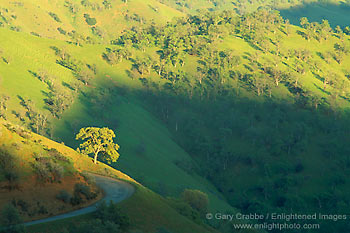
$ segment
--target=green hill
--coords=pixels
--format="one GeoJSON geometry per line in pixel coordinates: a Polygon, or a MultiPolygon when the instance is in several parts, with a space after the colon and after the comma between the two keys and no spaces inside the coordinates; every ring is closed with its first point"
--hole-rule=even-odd
{"type": "MultiPolygon", "coordinates": [[[[8,3],[1,12],[4,28],[0,28],[0,92],[2,96],[0,104],[0,115],[7,120],[74,148],[78,146],[74,138],[80,128],[88,126],[106,126],[116,131],[121,156],[118,162],[112,166],[134,178],[143,185],[164,196],[177,197],[184,189],[198,189],[208,194],[211,212],[244,212],[297,211],[343,212],[348,206],[346,173],[348,169],[346,141],[348,128],[350,47],[349,32],[346,28],[331,28],[327,21],[316,23],[303,18],[301,26],[292,25],[277,12],[264,9],[238,16],[237,10],[221,11],[232,7],[212,2],[194,1],[192,8],[180,6],[185,13],[218,5],[216,11],[184,16],[172,1],[111,1],[111,8],[97,1],[74,2],[75,6],[59,1],[32,3],[8,3]],[[74,30],[80,34],[65,34],[55,29],[60,26],[68,33],[74,30]],[[104,37],[96,35],[97,28],[105,32],[104,37]]],[[[344,222],[336,226],[329,224],[321,229],[325,232],[348,228],[344,222]]],[[[249,12],[261,5],[254,1],[249,12]]],[[[151,224],[145,229],[155,229],[151,224]]]]}
{"type": "Polygon", "coordinates": [[[62,1],[54,1],[43,0],[35,2],[27,1],[6,2],[2,2],[0,14],[0,26],[16,31],[20,31],[37,36],[48,38],[70,41],[74,43],[78,43],[85,41],[88,43],[102,43],[108,41],[125,30],[128,30],[133,27],[138,27],[153,22],[157,24],[162,24],[174,17],[183,15],[182,13],[154,0],[143,1],[139,0],[125,1],[120,0],[110,1],[85,0],[83,1],[72,0],[62,1]]]}
{"type": "MultiPolygon", "coordinates": [[[[12,191],[2,190],[0,206],[1,210],[7,203],[15,203],[22,217],[25,221],[41,218],[62,212],[68,212],[72,209],[80,208],[85,205],[91,204],[91,201],[85,201],[81,204],[73,206],[58,199],[57,196],[61,189],[69,193],[74,193],[74,185],[78,184],[90,185],[92,193],[97,190],[93,183],[89,183],[89,178],[86,172],[104,175],[127,181],[133,184],[136,188],[135,194],[130,198],[120,204],[120,207],[124,213],[132,219],[131,222],[133,228],[148,232],[156,232],[158,228],[164,228],[176,232],[216,232],[208,227],[198,225],[187,218],[179,214],[176,210],[171,207],[165,199],[146,188],[126,175],[102,163],[94,165],[88,156],[84,156],[69,148],[61,144],[52,141],[4,121],[1,121],[0,125],[1,179],[0,181],[1,187],[12,187],[12,191]],[[42,177],[43,170],[39,170],[44,163],[50,163],[49,176],[42,177]],[[7,170],[13,163],[12,171],[18,178],[7,181],[7,170]],[[152,221],[155,217],[159,221],[152,221]],[[58,174],[58,170],[63,172],[58,174]],[[53,179],[51,180],[41,180],[44,179],[53,179]],[[6,155],[6,161],[4,161],[6,155]]],[[[32,226],[27,229],[31,232],[61,232],[63,228],[67,227],[67,221],[73,224],[77,221],[73,220],[61,220],[56,223],[50,223],[32,226]]],[[[82,217],[78,217],[75,219],[91,219],[93,215],[87,215],[82,217]]],[[[101,198],[101,193],[97,195],[97,199],[101,198]]]]}

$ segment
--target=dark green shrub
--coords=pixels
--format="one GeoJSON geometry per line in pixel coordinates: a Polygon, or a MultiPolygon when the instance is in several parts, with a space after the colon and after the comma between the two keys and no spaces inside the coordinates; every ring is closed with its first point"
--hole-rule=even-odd
{"type": "Polygon", "coordinates": [[[8,189],[10,190],[17,189],[18,187],[19,175],[17,171],[15,170],[6,170],[4,174],[5,179],[8,181],[8,189]]]}
{"type": "Polygon", "coordinates": [[[56,63],[75,72],[79,72],[81,69],[81,63],[75,59],[70,57],[71,56],[66,56],[63,58],[61,57],[60,59],[56,60],[56,63]]]}
{"type": "Polygon", "coordinates": [[[57,30],[58,30],[60,34],[65,35],[68,33],[63,29],[60,27],[58,27],[57,30]]]}
{"type": "Polygon", "coordinates": [[[0,220],[2,225],[5,226],[9,226],[17,224],[19,224],[23,221],[22,220],[18,211],[16,207],[12,204],[8,204],[6,205],[5,205],[1,212],[1,216],[0,220]]]}
{"type": "Polygon", "coordinates": [[[57,22],[61,23],[62,22],[58,16],[56,16],[58,15],[52,12],[47,13],[57,22]]]}
{"type": "Polygon", "coordinates": [[[29,209],[29,204],[25,201],[21,199],[18,200],[14,199],[13,198],[12,203],[15,207],[20,207],[22,211],[27,212],[29,209]]]}
{"type": "Polygon", "coordinates": [[[37,181],[41,183],[45,183],[51,178],[49,169],[48,168],[46,164],[44,163],[38,162],[36,162],[32,164],[32,166],[36,175],[37,179],[37,181]]]}
{"type": "Polygon", "coordinates": [[[80,195],[75,195],[71,198],[70,202],[73,206],[76,205],[78,205],[84,202],[84,201],[80,195]]]}
{"type": "Polygon", "coordinates": [[[48,154],[53,157],[56,161],[69,162],[69,158],[68,158],[58,151],[55,149],[53,148],[49,150],[48,154]]]}
{"type": "Polygon", "coordinates": [[[60,165],[56,163],[51,162],[49,165],[49,169],[51,173],[52,180],[50,181],[55,182],[59,182],[57,183],[61,182],[62,179],[64,175],[64,168],[60,165]]]}
{"type": "Polygon", "coordinates": [[[74,196],[80,196],[80,194],[84,195],[86,198],[86,199],[90,200],[96,198],[97,196],[97,194],[91,191],[90,187],[86,185],[81,183],[77,183],[75,186],[74,191],[74,196]]]}
{"type": "Polygon", "coordinates": [[[97,27],[99,26],[95,26],[91,28],[92,33],[97,36],[103,38],[104,37],[104,33],[101,28],[97,27]]]}
{"type": "Polygon", "coordinates": [[[111,9],[112,7],[112,5],[111,0],[104,0],[102,4],[104,5],[105,9],[111,9]]]}
{"type": "Polygon", "coordinates": [[[63,201],[65,203],[70,203],[72,198],[72,195],[68,192],[65,190],[61,190],[56,196],[57,199],[63,201]]]}
{"type": "Polygon", "coordinates": [[[15,26],[11,26],[10,29],[11,30],[16,32],[20,32],[23,30],[19,27],[15,26]]]}
{"type": "Polygon", "coordinates": [[[38,214],[44,214],[42,215],[47,214],[48,214],[48,209],[43,205],[39,205],[38,208],[38,214]]]}
{"type": "Polygon", "coordinates": [[[91,18],[89,14],[84,14],[84,17],[87,24],[91,26],[95,25],[97,22],[95,18],[91,18]]]}
{"type": "Polygon", "coordinates": [[[97,210],[95,213],[95,217],[100,220],[105,224],[109,222],[115,223],[115,224],[119,225],[121,230],[126,230],[130,225],[130,220],[128,216],[122,213],[121,209],[120,208],[117,204],[112,201],[107,205],[105,201],[104,201],[98,205],[97,210]]]}
{"type": "Polygon", "coordinates": [[[15,165],[15,160],[13,156],[8,152],[4,150],[0,149],[0,169],[5,171],[6,170],[10,170],[14,169],[15,165]]]}
{"type": "Polygon", "coordinates": [[[31,35],[38,37],[42,37],[37,33],[35,32],[31,32],[31,35]]]}

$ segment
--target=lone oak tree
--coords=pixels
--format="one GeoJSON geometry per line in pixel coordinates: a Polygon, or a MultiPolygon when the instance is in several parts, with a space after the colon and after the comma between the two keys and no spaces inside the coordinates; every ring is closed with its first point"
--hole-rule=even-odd
{"type": "Polygon", "coordinates": [[[105,127],[104,128],[90,127],[80,129],[80,132],[76,136],[76,140],[86,140],[79,146],[82,150],[80,151],[85,154],[94,156],[94,163],[97,164],[97,159],[99,154],[102,153],[105,155],[105,159],[109,162],[108,163],[117,161],[119,157],[119,153],[116,151],[120,148],[118,144],[114,143],[113,138],[115,137],[115,133],[112,130],[105,127]]]}

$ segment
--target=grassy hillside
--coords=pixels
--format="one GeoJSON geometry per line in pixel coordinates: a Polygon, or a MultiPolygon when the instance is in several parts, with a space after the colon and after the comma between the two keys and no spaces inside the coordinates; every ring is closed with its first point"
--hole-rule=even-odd
{"type": "MultiPolygon", "coordinates": [[[[1,209],[8,203],[15,200],[18,204],[17,207],[21,212],[25,221],[43,217],[62,212],[67,212],[71,210],[70,204],[66,204],[55,197],[62,189],[73,193],[75,183],[81,182],[86,183],[83,171],[108,176],[127,181],[135,185],[137,191],[131,198],[120,204],[123,212],[132,219],[132,228],[141,230],[145,232],[155,232],[160,228],[171,230],[173,232],[215,232],[211,229],[194,223],[186,217],[181,215],[175,210],[161,197],[138,183],[128,176],[102,163],[94,165],[89,157],[79,154],[75,151],[65,146],[24,130],[1,120],[0,129],[0,135],[1,151],[7,151],[16,162],[15,169],[18,173],[19,178],[12,191],[4,190],[1,191],[0,207],[1,209]],[[64,168],[64,172],[62,177],[59,182],[47,183],[39,182],[38,174],[32,169],[32,164],[40,163],[35,159],[40,154],[40,158],[55,159],[59,159],[59,164],[63,164],[64,168]],[[155,217],[159,221],[152,221],[155,217]],[[69,163],[65,164],[66,159],[69,163]],[[39,203],[36,208],[36,202],[39,203]]],[[[52,223],[33,226],[28,229],[31,232],[62,232],[60,231],[68,225],[57,223],[57,227],[52,227],[52,223]]],[[[5,174],[2,169],[1,176],[1,186],[6,188],[5,174]]],[[[86,203],[74,206],[74,208],[80,208],[91,203],[91,200],[86,203]]],[[[65,222],[72,220],[62,220],[65,222]]],[[[97,189],[92,186],[93,190],[97,189]]],[[[2,159],[2,164],[5,163],[2,159]]],[[[82,218],[89,218],[89,216],[82,218]]],[[[97,197],[100,198],[101,194],[97,197]]]]}
{"type": "MultiPolygon", "coordinates": [[[[276,12],[262,9],[256,12],[237,16],[237,11],[217,11],[186,16],[165,24],[174,17],[183,15],[172,2],[142,1],[132,0],[125,2],[115,0],[110,5],[95,1],[69,2],[53,1],[34,3],[7,2],[1,12],[4,28],[0,28],[0,115],[7,120],[74,148],[79,144],[74,139],[80,128],[88,126],[106,126],[116,131],[121,156],[118,162],[112,166],[134,178],[143,185],[164,196],[177,197],[185,188],[198,189],[210,195],[210,211],[248,212],[285,211],[290,209],[327,211],[332,208],[341,211],[348,205],[346,181],[340,172],[329,177],[332,170],[347,171],[346,128],[349,103],[350,47],[349,32],[332,29],[326,22],[320,23],[304,21],[301,27],[292,25],[276,12]],[[57,26],[68,32],[75,30],[78,34],[56,31],[57,26]],[[325,178],[316,179],[323,170],[325,178]],[[335,147],[327,148],[326,143],[331,143],[335,147]],[[98,29],[105,33],[99,36],[98,29]],[[314,134],[319,136],[309,139],[314,134]]],[[[143,222],[138,210],[129,212],[136,225],[153,232],[157,226],[150,214],[147,223],[143,222]]],[[[182,12],[194,12],[198,9],[219,5],[214,9],[231,9],[224,4],[238,4],[194,1],[192,7],[182,12]]],[[[132,198],[159,198],[141,188],[138,195],[132,198]]],[[[160,216],[174,213],[157,200],[160,216]]],[[[249,12],[261,5],[253,0],[251,8],[238,13],[249,12]]],[[[167,226],[176,229],[166,218],[167,226]]],[[[344,19],[346,14],[336,14],[344,19]]],[[[188,229],[183,218],[184,229],[188,229]]]]}
{"type": "Polygon", "coordinates": [[[16,31],[20,31],[35,35],[44,37],[70,41],[74,43],[84,41],[91,43],[103,43],[120,34],[123,30],[127,30],[134,26],[138,27],[151,22],[158,24],[163,24],[174,17],[183,15],[182,13],[155,0],[144,1],[136,0],[125,2],[121,0],[109,1],[86,0],[82,1],[75,0],[63,1],[40,0],[35,2],[29,1],[1,1],[0,18],[0,26],[16,31]]]}
{"type": "MultiPolygon", "coordinates": [[[[69,88],[64,87],[63,91],[76,98],[73,105],[58,119],[52,119],[52,125],[56,125],[51,133],[58,140],[65,141],[69,146],[77,147],[77,143],[73,139],[80,128],[90,125],[102,126],[107,125],[115,130],[122,146],[121,153],[129,156],[121,156],[119,168],[153,188],[161,191],[165,195],[178,194],[186,188],[197,188],[210,194],[212,198],[211,205],[216,208],[231,209],[213,194],[219,195],[210,184],[198,176],[189,175],[182,169],[175,165],[176,161],[191,164],[191,158],[179,147],[174,143],[166,129],[153,117],[137,104],[123,97],[115,90],[111,90],[108,98],[98,92],[91,92],[96,96],[85,98],[81,95],[70,92],[69,88]],[[93,101],[101,101],[108,105],[116,105],[116,108],[106,108],[99,119],[95,119],[101,105],[93,101]],[[175,175],[164,176],[168,172],[175,175]],[[179,185],[180,179],[183,183],[179,185]],[[141,147],[145,149],[137,150],[141,147]]],[[[10,64],[2,63],[3,70],[2,93],[11,96],[8,102],[8,112],[17,111],[27,122],[31,121],[26,116],[26,108],[20,104],[19,96],[26,99],[31,99],[36,110],[45,109],[45,96],[43,92],[47,91],[47,86],[27,71],[37,71],[44,68],[52,76],[59,80],[58,85],[62,82],[72,83],[76,80],[70,71],[55,63],[56,57],[50,46],[64,47],[78,59],[90,64],[96,64],[99,70],[94,81],[95,89],[103,90],[108,93],[108,88],[102,89],[106,85],[110,85],[108,76],[115,80],[115,86],[126,86],[138,88],[142,88],[141,82],[131,80],[121,69],[112,68],[100,57],[104,47],[86,45],[79,47],[72,45],[66,45],[62,42],[25,35],[3,29],[3,45],[7,53],[11,54],[13,60],[10,64]],[[17,37],[18,47],[10,46],[11,37],[17,37]],[[45,62],[36,62],[35,52],[39,58],[45,56],[45,62]],[[30,89],[20,88],[27,84],[34,86],[30,89]],[[27,68],[16,69],[24,63],[27,68]],[[20,55],[15,53],[15,51],[21,51],[20,55]],[[23,38],[22,44],[20,41],[21,34],[23,38]],[[17,78],[6,78],[13,76],[17,78]]],[[[9,120],[20,120],[13,114],[7,114],[9,120]]]]}
{"type": "MultiPolygon", "coordinates": [[[[62,148],[65,146],[52,146],[43,142],[42,138],[20,127],[1,120],[0,125],[1,161],[1,209],[7,204],[12,202],[16,206],[21,209],[21,213],[24,221],[47,217],[48,216],[70,211],[92,203],[101,198],[101,194],[98,190],[94,183],[90,183],[87,176],[83,171],[93,170],[106,172],[112,169],[103,166],[99,166],[95,168],[87,169],[91,161],[88,157],[73,155],[66,156],[64,151],[56,148],[62,148]],[[85,186],[91,190],[91,199],[84,200],[71,204],[55,197],[61,192],[65,192],[68,196],[72,196],[78,184],[85,186]],[[81,162],[82,166],[78,165],[77,160],[81,162]]],[[[131,179],[119,172],[115,171],[119,178],[131,179]]]]}

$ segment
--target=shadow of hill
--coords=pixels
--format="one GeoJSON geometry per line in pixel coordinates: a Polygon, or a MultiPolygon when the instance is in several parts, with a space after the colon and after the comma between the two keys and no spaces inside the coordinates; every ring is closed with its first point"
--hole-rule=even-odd
{"type": "Polygon", "coordinates": [[[332,27],[334,27],[338,25],[342,27],[349,26],[350,24],[350,5],[346,3],[342,2],[338,4],[333,3],[329,3],[313,2],[315,3],[302,4],[304,5],[289,8],[287,9],[279,9],[280,12],[283,17],[289,19],[291,23],[295,25],[299,25],[300,19],[302,17],[306,17],[312,22],[316,22],[314,21],[320,22],[324,19],[327,19],[332,27]]]}
{"type": "MultiPolygon", "coordinates": [[[[324,211],[341,211],[342,206],[336,203],[350,203],[347,193],[345,174],[350,172],[349,146],[350,119],[348,114],[335,114],[326,106],[321,105],[316,109],[304,100],[301,94],[294,103],[267,97],[264,102],[224,93],[216,98],[202,98],[199,92],[188,98],[185,93],[171,92],[166,89],[154,90],[148,87],[141,90],[127,89],[107,82],[92,90],[83,92],[79,98],[85,108],[68,118],[62,117],[65,125],[57,124],[61,131],[56,131],[66,144],[74,144],[74,134],[83,126],[107,126],[117,133],[117,141],[121,146],[121,157],[117,164],[111,165],[129,174],[159,193],[166,195],[174,195],[187,187],[202,188],[217,204],[223,196],[230,205],[243,211],[264,212],[279,210],[287,210],[291,207],[300,212],[319,210],[319,203],[310,201],[313,197],[319,199],[324,211]],[[204,179],[213,186],[209,188],[201,183],[204,179]],[[182,147],[191,157],[183,157],[182,147]],[[315,187],[313,192],[303,188],[311,186],[315,187]],[[169,176],[161,176],[163,169],[168,172],[169,176]],[[301,200],[302,205],[294,205],[296,199],[301,200]],[[193,179],[198,176],[204,177],[199,181],[193,179]],[[296,193],[302,193],[291,197],[289,193],[296,193]],[[333,199],[336,204],[329,204],[333,199]],[[337,195],[332,191],[337,189],[337,195]],[[235,179],[230,178],[235,174],[235,179]]],[[[349,227],[329,223],[322,233],[335,232],[348,232],[349,227]]],[[[345,204],[348,209],[350,204],[345,204]]]]}

